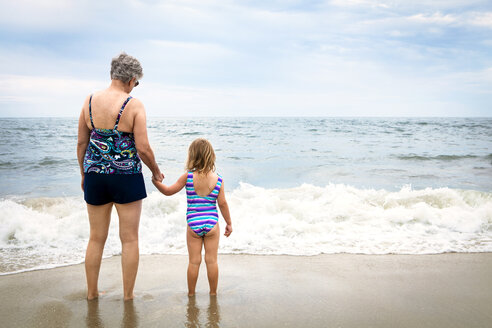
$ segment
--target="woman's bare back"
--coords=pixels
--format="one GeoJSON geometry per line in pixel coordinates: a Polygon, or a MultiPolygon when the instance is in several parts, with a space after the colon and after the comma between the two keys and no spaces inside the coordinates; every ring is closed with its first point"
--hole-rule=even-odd
{"type": "MultiPolygon", "coordinates": [[[[119,112],[123,104],[129,96],[127,93],[109,88],[93,94],[91,103],[93,123],[96,128],[103,129],[113,129],[119,112]]],[[[118,130],[124,132],[133,132],[134,112],[131,99],[127,104],[118,124],[118,130]]],[[[86,111],[86,123],[91,130],[91,128],[88,105],[86,111]]]]}

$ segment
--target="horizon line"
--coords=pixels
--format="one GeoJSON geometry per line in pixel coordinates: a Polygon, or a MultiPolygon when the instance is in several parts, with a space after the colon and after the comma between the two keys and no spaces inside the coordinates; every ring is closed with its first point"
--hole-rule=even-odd
{"type": "MultiPolygon", "coordinates": [[[[150,115],[146,118],[173,118],[177,119],[184,118],[492,118],[492,115],[488,116],[383,116],[385,115],[378,116],[377,115],[371,116],[331,116],[309,115],[298,115],[300,116],[292,115],[279,116],[277,115],[259,115],[255,116],[241,115],[234,116],[222,115],[214,115],[206,116],[202,115],[186,116],[176,116],[172,115],[168,116],[156,116],[150,115]]],[[[78,119],[78,115],[76,116],[0,116],[0,119],[21,119],[44,118],[63,118],[78,119]]]]}

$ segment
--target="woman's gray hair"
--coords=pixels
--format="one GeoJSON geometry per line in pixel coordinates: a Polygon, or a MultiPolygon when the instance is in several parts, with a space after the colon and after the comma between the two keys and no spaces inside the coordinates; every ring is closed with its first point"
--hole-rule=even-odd
{"type": "Polygon", "coordinates": [[[127,83],[133,78],[136,78],[137,80],[141,79],[143,75],[143,71],[140,62],[136,58],[129,55],[122,51],[118,56],[113,58],[111,64],[111,79],[121,80],[122,82],[127,83]]]}

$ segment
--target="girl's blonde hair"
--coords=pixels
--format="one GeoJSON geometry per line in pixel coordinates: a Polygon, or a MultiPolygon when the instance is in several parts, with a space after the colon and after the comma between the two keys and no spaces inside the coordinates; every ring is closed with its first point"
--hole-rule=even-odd
{"type": "Polygon", "coordinates": [[[214,150],[210,142],[203,138],[198,138],[193,141],[190,145],[188,151],[188,157],[187,161],[186,166],[187,171],[195,171],[198,173],[204,173],[206,174],[211,171],[215,171],[215,159],[216,159],[214,150]]]}

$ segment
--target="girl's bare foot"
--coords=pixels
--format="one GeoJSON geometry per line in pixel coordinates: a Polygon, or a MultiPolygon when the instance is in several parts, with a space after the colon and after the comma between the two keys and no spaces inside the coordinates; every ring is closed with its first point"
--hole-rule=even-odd
{"type": "Polygon", "coordinates": [[[124,301],[126,301],[133,300],[135,296],[134,295],[133,293],[130,297],[124,297],[124,301]]]}

